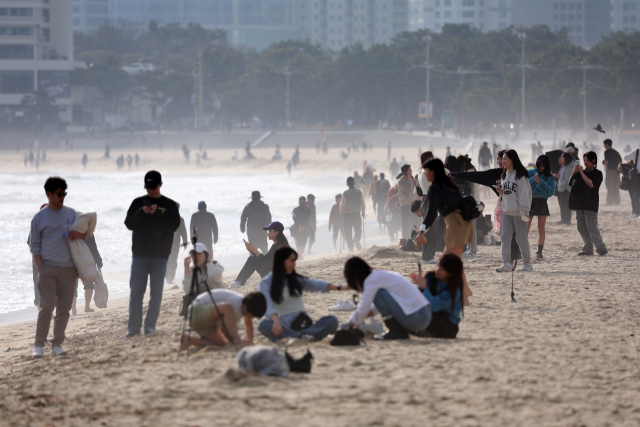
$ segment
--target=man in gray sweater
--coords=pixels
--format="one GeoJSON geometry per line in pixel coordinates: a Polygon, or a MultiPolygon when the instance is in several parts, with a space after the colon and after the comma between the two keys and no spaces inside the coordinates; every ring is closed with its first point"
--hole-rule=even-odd
{"type": "Polygon", "coordinates": [[[53,310],[56,309],[52,345],[52,353],[56,356],[64,354],[61,345],[65,338],[65,331],[69,318],[75,290],[76,279],[78,273],[72,258],[67,240],[85,239],[87,235],[72,231],[67,231],[69,226],[75,221],[77,214],[74,209],[64,206],[67,186],[66,181],[59,177],[49,177],[44,186],[48,202],[48,206],[39,211],[32,219],[30,237],[30,250],[39,272],[38,283],[38,292],[40,296],[40,310],[38,314],[33,356],[42,358],[44,345],[48,334],[53,310]]]}

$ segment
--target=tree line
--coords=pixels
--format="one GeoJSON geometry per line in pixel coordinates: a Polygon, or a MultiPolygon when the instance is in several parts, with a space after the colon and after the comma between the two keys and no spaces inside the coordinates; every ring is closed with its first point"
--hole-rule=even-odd
{"type": "Polygon", "coordinates": [[[518,29],[511,27],[503,30],[483,33],[466,25],[445,25],[441,33],[430,33],[426,30],[400,33],[387,44],[376,44],[367,49],[359,44],[335,52],[327,51],[307,41],[291,40],[279,42],[260,52],[235,50],[227,41],[225,31],[204,29],[199,25],[159,24],[152,21],[144,31],[137,31],[126,25],[104,25],[92,34],[74,33],[75,59],[85,61],[89,67],[74,71],[73,84],[92,88],[107,112],[130,102],[133,94],[147,99],[163,111],[156,119],[168,126],[193,117],[194,74],[197,70],[197,49],[203,49],[204,95],[205,115],[212,118],[212,126],[223,127],[258,117],[266,128],[285,125],[285,70],[290,72],[290,96],[291,120],[297,125],[343,126],[350,120],[357,126],[375,126],[384,121],[401,126],[407,122],[418,123],[418,104],[426,99],[426,38],[430,34],[430,98],[434,106],[433,125],[439,129],[443,114],[451,115],[462,134],[499,125],[521,123],[521,31],[525,31],[526,96],[526,125],[533,127],[549,127],[554,119],[559,127],[582,129],[583,71],[578,66],[587,66],[586,87],[589,121],[618,124],[621,109],[625,109],[625,117],[637,116],[640,111],[640,33],[613,33],[588,50],[569,42],[567,30],[553,32],[545,26],[518,29]],[[122,70],[122,66],[136,62],[151,62],[157,67],[154,71],[132,76],[122,70]]]}

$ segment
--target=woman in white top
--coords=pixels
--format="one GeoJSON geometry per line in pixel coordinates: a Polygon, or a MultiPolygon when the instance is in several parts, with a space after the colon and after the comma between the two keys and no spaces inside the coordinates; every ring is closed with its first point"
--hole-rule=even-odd
{"type": "Polygon", "coordinates": [[[362,294],[361,299],[349,322],[351,326],[358,327],[367,317],[375,315],[377,311],[382,317],[389,331],[385,334],[377,336],[374,339],[388,340],[407,339],[409,333],[418,334],[429,326],[432,317],[429,302],[415,285],[398,273],[381,270],[373,270],[362,258],[352,257],[346,263],[344,269],[344,276],[350,288],[362,294]]]}
{"type": "Polygon", "coordinates": [[[274,342],[286,337],[302,338],[308,341],[314,340],[319,341],[328,335],[336,332],[339,324],[338,319],[333,316],[325,316],[313,322],[307,313],[302,300],[303,291],[310,292],[326,292],[334,290],[351,290],[347,287],[335,286],[326,281],[307,278],[296,273],[295,266],[298,255],[296,251],[286,245],[275,251],[273,270],[259,282],[258,289],[265,297],[267,302],[267,308],[264,319],[259,322],[258,329],[263,335],[274,342]]]}

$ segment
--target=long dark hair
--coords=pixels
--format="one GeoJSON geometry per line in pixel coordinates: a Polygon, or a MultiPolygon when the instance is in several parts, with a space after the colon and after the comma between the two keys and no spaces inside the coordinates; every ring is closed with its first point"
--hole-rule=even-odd
{"type": "Polygon", "coordinates": [[[279,230],[277,230],[278,232],[274,244],[282,244],[288,246],[288,240],[284,234],[284,232],[279,230]]]}
{"type": "Polygon", "coordinates": [[[351,257],[345,264],[343,273],[346,281],[349,287],[359,292],[363,292],[365,279],[371,274],[372,270],[370,266],[362,259],[358,257],[351,257]]]}
{"type": "Polygon", "coordinates": [[[562,157],[563,157],[565,162],[564,166],[567,166],[574,161],[574,158],[571,153],[563,152],[561,156],[562,157]]]}
{"type": "Polygon", "coordinates": [[[425,163],[424,168],[429,169],[434,172],[435,177],[433,183],[440,183],[448,186],[458,191],[458,186],[452,181],[450,177],[446,175],[445,169],[444,165],[440,159],[435,158],[430,160],[425,163]]]}
{"type": "MultiPolygon", "coordinates": [[[[463,272],[463,264],[460,258],[456,254],[448,253],[442,255],[438,260],[440,267],[444,269],[450,276],[447,285],[452,301],[451,306],[451,310],[453,313],[457,293],[459,292],[461,299],[464,291],[463,272]]],[[[463,315],[464,311],[463,305],[461,309],[463,315]]],[[[430,272],[435,275],[435,271],[430,272]]]]}
{"type": "Polygon", "coordinates": [[[541,174],[551,177],[550,162],[549,158],[545,155],[541,155],[537,158],[536,163],[536,169],[539,174],[540,174],[539,167],[541,164],[544,168],[544,170],[541,174]]]}
{"type": "Polygon", "coordinates": [[[284,263],[292,254],[295,254],[297,260],[298,256],[296,251],[288,246],[284,246],[279,248],[275,251],[273,268],[272,273],[272,280],[270,292],[271,299],[277,303],[283,302],[284,282],[286,278],[289,291],[289,295],[293,297],[298,296],[302,296],[302,286],[298,279],[301,276],[294,270],[291,274],[287,275],[284,263]]]}
{"type": "MultiPolygon", "coordinates": [[[[517,172],[515,178],[518,179],[522,177],[528,177],[528,171],[522,164],[516,151],[512,149],[504,153],[513,163],[514,170],[517,172]]],[[[506,178],[507,168],[505,168],[502,174],[502,179],[506,178]]]]}
{"type": "Polygon", "coordinates": [[[473,165],[468,155],[458,155],[457,160],[463,170],[463,171],[467,172],[471,169],[477,169],[473,165]]]}
{"type": "Polygon", "coordinates": [[[450,171],[451,172],[458,172],[463,171],[463,170],[460,163],[456,157],[452,155],[448,156],[447,156],[444,163],[444,167],[450,171]]]}

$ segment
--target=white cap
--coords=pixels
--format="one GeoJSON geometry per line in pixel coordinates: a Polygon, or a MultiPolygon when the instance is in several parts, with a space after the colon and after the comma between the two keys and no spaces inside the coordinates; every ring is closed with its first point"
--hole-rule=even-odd
{"type": "Polygon", "coordinates": [[[196,243],[195,247],[195,251],[198,253],[207,252],[207,246],[202,243],[196,243]]]}

